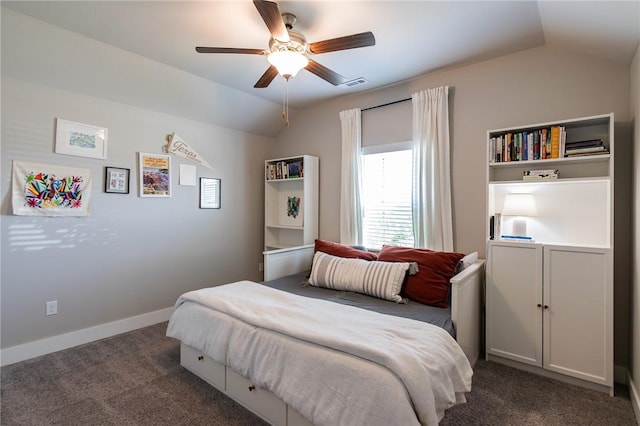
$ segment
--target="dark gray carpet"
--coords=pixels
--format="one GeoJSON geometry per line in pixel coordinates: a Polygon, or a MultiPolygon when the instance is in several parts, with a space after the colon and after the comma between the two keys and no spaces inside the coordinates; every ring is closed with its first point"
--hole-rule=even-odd
{"type": "MultiPolygon", "coordinates": [[[[180,366],[178,341],[164,337],[166,322],[120,335],[1,368],[0,425],[254,425],[266,425],[260,419],[180,366]]],[[[449,409],[441,425],[636,425],[630,401],[623,389],[614,397],[547,379],[491,362],[480,361],[475,370],[472,392],[467,397],[469,403],[449,409]]]]}

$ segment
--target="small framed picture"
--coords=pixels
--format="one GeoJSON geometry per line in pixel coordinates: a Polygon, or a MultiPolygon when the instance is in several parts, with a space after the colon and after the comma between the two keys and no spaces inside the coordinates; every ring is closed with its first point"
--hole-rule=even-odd
{"type": "Polygon", "coordinates": [[[101,159],[107,159],[107,130],[106,128],[60,119],[56,119],[55,153],[101,159]]]}
{"type": "Polygon", "coordinates": [[[139,152],[139,197],[171,197],[171,174],[170,169],[171,163],[171,159],[169,155],[144,153],[139,152]]]}
{"type": "Polygon", "coordinates": [[[109,167],[105,167],[105,193],[114,193],[127,194],[129,193],[130,173],[130,169],[126,168],[109,167]]]}
{"type": "Polygon", "coordinates": [[[215,178],[200,178],[200,209],[221,209],[221,179],[215,178]]]}

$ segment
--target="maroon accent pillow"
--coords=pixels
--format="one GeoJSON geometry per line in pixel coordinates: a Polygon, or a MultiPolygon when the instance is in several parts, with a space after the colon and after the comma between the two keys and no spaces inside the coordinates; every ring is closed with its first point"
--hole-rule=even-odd
{"type": "Polygon", "coordinates": [[[444,252],[405,247],[391,246],[384,246],[378,255],[378,261],[395,262],[417,262],[419,270],[417,274],[408,276],[402,294],[409,299],[425,304],[444,308],[448,307],[448,302],[450,287],[450,279],[455,275],[458,263],[463,258],[464,254],[452,252],[444,252]]]}
{"type": "Polygon", "coordinates": [[[315,252],[320,251],[336,257],[349,258],[356,258],[371,261],[377,260],[377,257],[375,253],[370,252],[354,248],[347,245],[316,239],[315,242],[315,252]]]}

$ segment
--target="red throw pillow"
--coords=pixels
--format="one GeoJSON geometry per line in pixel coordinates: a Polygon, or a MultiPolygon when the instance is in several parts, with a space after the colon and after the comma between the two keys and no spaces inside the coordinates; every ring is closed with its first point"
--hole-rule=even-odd
{"type": "Polygon", "coordinates": [[[459,253],[434,251],[426,249],[391,246],[383,246],[378,256],[378,261],[397,262],[414,262],[418,264],[419,270],[417,274],[408,276],[406,283],[403,290],[403,294],[410,299],[421,303],[444,308],[448,307],[448,302],[450,287],[450,279],[455,275],[458,262],[465,255],[459,253]]]}
{"type": "Polygon", "coordinates": [[[316,239],[315,242],[315,251],[320,251],[336,257],[349,258],[356,258],[371,261],[377,260],[377,257],[375,253],[370,252],[354,248],[347,245],[316,239]]]}

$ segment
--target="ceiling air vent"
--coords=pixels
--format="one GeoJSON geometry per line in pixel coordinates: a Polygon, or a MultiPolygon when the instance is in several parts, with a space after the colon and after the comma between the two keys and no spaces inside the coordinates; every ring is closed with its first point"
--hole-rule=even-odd
{"type": "Polygon", "coordinates": [[[355,79],[342,84],[340,86],[344,88],[351,88],[363,85],[368,83],[368,82],[365,78],[361,77],[356,79],[355,79]]]}

